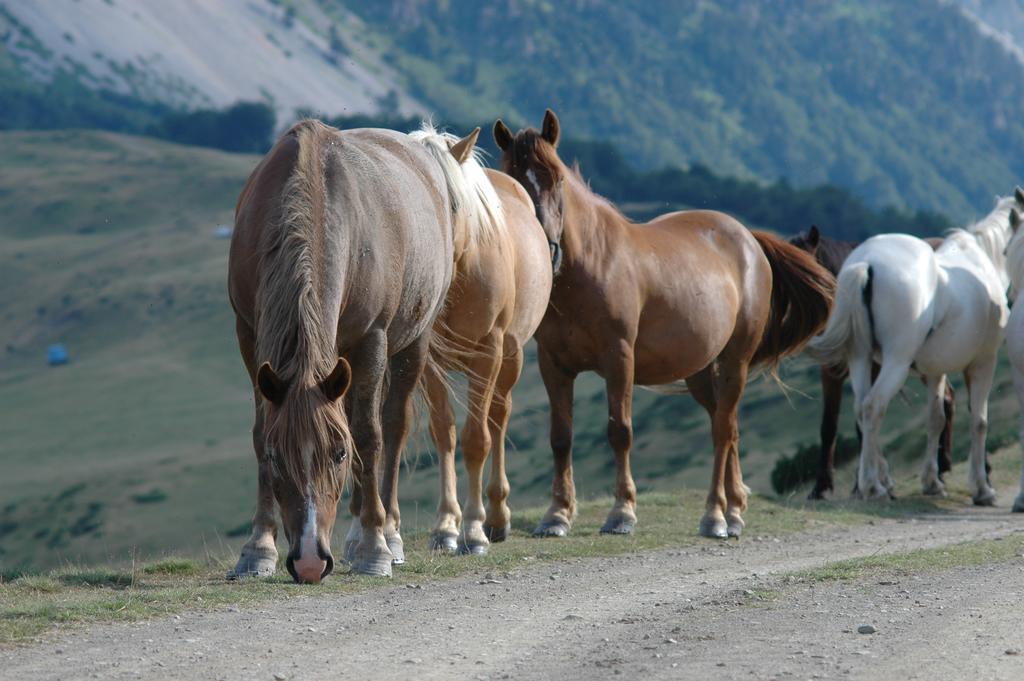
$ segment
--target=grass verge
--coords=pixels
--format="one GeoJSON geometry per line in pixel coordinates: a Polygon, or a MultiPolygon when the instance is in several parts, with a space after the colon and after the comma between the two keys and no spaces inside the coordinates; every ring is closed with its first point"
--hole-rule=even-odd
{"type": "MultiPolygon", "coordinates": [[[[67,567],[43,573],[0,573],[0,646],[29,641],[66,626],[101,621],[130,621],[191,610],[242,607],[270,599],[285,599],[314,595],[347,594],[394,584],[416,584],[478,572],[504,573],[535,563],[694,545],[707,541],[696,536],[696,524],[703,507],[703,493],[690,489],[679,494],[651,493],[639,496],[640,523],[634,536],[603,536],[598,532],[612,501],[603,499],[582,503],[572,534],[564,539],[537,540],[528,536],[544,509],[527,510],[513,515],[513,535],[484,557],[451,557],[427,552],[425,534],[406,536],[407,565],[395,569],[393,580],[357,577],[346,573],[343,566],[319,587],[293,585],[283,567],[276,578],[230,583],[223,578],[236,556],[231,555],[200,561],[174,557],[147,564],[121,567],[67,567]]],[[[900,517],[951,510],[961,499],[935,500],[909,496],[896,502],[872,503],[849,501],[824,504],[756,497],[746,515],[748,534],[776,536],[868,521],[878,517],[900,517]]],[[[846,566],[835,570],[854,570],[846,566]]]]}
{"type": "Polygon", "coordinates": [[[904,552],[831,562],[818,568],[790,573],[798,580],[825,582],[887,576],[902,576],[1003,562],[1024,555],[1024,533],[1004,538],[972,541],[956,545],[933,549],[920,549],[904,552]]]}

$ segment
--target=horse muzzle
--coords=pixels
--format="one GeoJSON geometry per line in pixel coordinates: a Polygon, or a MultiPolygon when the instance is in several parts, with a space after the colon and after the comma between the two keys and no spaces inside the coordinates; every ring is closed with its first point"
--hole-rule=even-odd
{"type": "Polygon", "coordinates": [[[329,550],[318,540],[316,546],[316,554],[301,555],[301,546],[293,548],[289,553],[285,563],[289,573],[297,583],[312,584],[318,584],[333,571],[334,561],[333,557],[329,550]]]}

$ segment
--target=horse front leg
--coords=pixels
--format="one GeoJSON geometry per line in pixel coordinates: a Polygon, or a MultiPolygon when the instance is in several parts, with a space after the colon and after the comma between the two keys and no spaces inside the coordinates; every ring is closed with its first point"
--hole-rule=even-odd
{"type": "MultiPolygon", "coordinates": [[[[278,555],[276,544],[276,502],[272,486],[273,472],[271,468],[274,464],[267,451],[262,404],[263,398],[258,389],[254,388],[255,419],[252,434],[253,447],[258,467],[257,507],[252,522],[252,531],[249,539],[243,546],[235,567],[227,575],[228,580],[248,577],[269,577],[275,574],[278,555]]],[[[254,386],[256,368],[255,353],[255,333],[241,317],[236,316],[236,335],[241,356],[254,386]]]]}
{"type": "Polygon", "coordinates": [[[821,446],[819,463],[816,482],[808,498],[814,500],[823,499],[827,493],[834,490],[834,466],[837,443],[838,422],[842,399],[843,384],[847,373],[845,369],[827,366],[822,366],[820,371],[823,401],[823,410],[820,430],[821,446]]]}
{"type": "Polygon", "coordinates": [[[965,380],[967,384],[971,419],[971,442],[968,475],[968,486],[971,491],[973,504],[981,506],[991,506],[995,504],[996,494],[989,482],[986,470],[987,452],[986,448],[988,399],[993,382],[996,363],[996,357],[983,360],[969,367],[965,373],[965,380]]]}
{"type": "Polygon", "coordinates": [[[352,547],[349,559],[353,573],[391,577],[393,555],[388,547],[384,534],[385,512],[378,484],[378,473],[383,447],[381,416],[382,391],[387,361],[387,341],[383,330],[373,330],[349,356],[353,374],[352,387],[349,392],[351,409],[349,420],[358,461],[353,460],[353,473],[358,492],[359,510],[359,539],[352,547]]]}
{"type": "Polygon", "coordinates": [[[615,454],[616,468],[615,501],[600,533],[615,534],[632,534],[637,521],[636,510],[636,486],[631,474],[630,456],[633,437],[631,415],[634,369],[633,343],[626,339],[620,339],[617,347],[612,350],[604,362],[609,417],[607,431],[608,440],[615,454]]]}
{"type": "Polygon", "coordinates": [[[399,482],[401,461],[412,421],[414,392],[423,372],[429,350],[429,332],[389,360],[389,386],[383,409],[383,478],[382,483],[383,501],[386,511],[384,530],[385,539],[393,557],[392,564],[399,565],[405,563],[404,544],[400,534],[399,482]]]}
{"type": "Polygon", "coordinates": [[[937,452],[940,446],[942,433],[946,424],[946,411],[944,405],[947,381],[945,375],[925,377],[928,394],[928,426],[926,447],[920,479],[923,494],[945,496],[945,489],[941,479],[940,457],[937,452]]]}
{"type": "Polygon", "coordinates": [[[266,443],[263,424],[262,398],[257,392],[255,396],[255,420],[252,434],[258,469],[257,507],[252,522],[252,532],[247,542],[243,545],[239,559],[235,567],[227,575],[227,579],[237,579],[247,577],[269,577],[275,574],[278,555],[276,544],[277,529],[275,516],[276,504],[272,486],[271,462],[265,450],[266,443]]]}
{"type": "Polygon", "coordinates": [[[573,415],[573,398],[575,375],[562,370],[542,346],[538,346],[538,365],[549,398],[551,423],[550,438],[554,462],[554,473],[552,485],[552,503],[533,533],[534,536],[566,536],[569,532],[576,508],[575,492],[572,466],[573,415]]]}
{"type": "Polygon", "coordinates": [[[512,351],[506,347],[492,402],[489,423],[491,431],[492,452],[489,482],[487,487],[488,505],[484,526],[484,530],[490,542],[500,542],[505,540],[511,531],[511,515],[507,502],[510,492],[510,487],[505,468],[505,441],[512,408],[512,391],[521,374],[524,360],[522,348],[517,345],[512,351]]]}

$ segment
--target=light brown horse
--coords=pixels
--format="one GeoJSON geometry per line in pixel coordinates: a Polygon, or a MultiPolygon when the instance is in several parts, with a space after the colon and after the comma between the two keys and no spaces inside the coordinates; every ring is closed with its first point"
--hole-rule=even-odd
{"type": "Polygon", "coordinates": [[[390,575],[392,556],[384,536],[385,512],[378,491],[378,470],[383,452],[387,461],[398,460],[409,429],[410,402],[427,360],[432,324],[443,303],[453,271],[454,224],[444,175],[423,147],[398,132],[365,129],[341,132],[314,121],[302,121],[285,134],[253,171],[239,199],[229,261],[229,294],[235,313],[240,350],[254,388],[256,408],[253,442],[259,468],[257,506],[252,532],[230,577],[274,574],[277,561],[275,499],[289,545],[286,567],[296,581],[318,583],[334,566],[329,544],[339,498],[350,466],[358,494],[362,538],[353,555],[352,568],[356,573],[390,575]]]}
{"type": "Polygon", "coordinates": [[[738,406],[751,366],[772,365],[801,348],[827,320],[835,281],[810,255],[767,233],[751,232],[729,216],[711,210],[670,213],[645,224],[632,224],[609,202],[593,193],[579,175],[565,166],[556,152],[561,127],[553,111],[546,111],[541,132],[528,128],[513,135],[499,119],[493,133],[502,152],[502,169],[525,185],[549,240],[559,245],[564,259],[555,278],[549,308],[537,332],[540,368],[551,405],[551,438],[555,467],[552,504],[534,534],[561,537],[569,531],[576,508],[571,456],[574,377],[584,371],[595,371],[606,380],[609,416],[608,437],[617,459],[615,503],[601,532],[631,534],[636,522],[636,490],[629,465],[632,439],[631,403],[634,384],[661,386],[685,379],[692,395],[710,415],[714,448],[712,479],[699,533],[712,537],[739,536],[749,493],[742,480],[738,452],[738,406]]]}
{"type": "MultiPolygon", "coordinates": [[[[546,236],[535,215],[533,203],[522,186],[508,175],[481,167],[477,158],[459,145],[456,137],[438,133],[428,126],[411,135],[426,145],[444,169],[453,195],[461,196],[467,218],[479,224],[463,231],[470,237],[456,248],[455,274],[444,310],[435,325],[435,332],[446,348],[442,364],[468,376],[468,411],[460,439],[469,480],[468,495],[464,515],[457,500],[455,460],[456,424],[444,379],[434,371],[427,372],[430,431],[439,453],[441,489],[437,520],[431,535],[431,548],[451,553],[486,554],[490,541],[505,540],[511,522],[507,501],[510,489],[505,472],[505,438],[512,405],[511,393],[520,376],[523,364],[523,349],[544,316],[551,290],[552,270],[546,236]],[[483,499],[483,468],[491,451],[493,456],[487,493],[489,504],[485,514],[483,499]]],[[[479,128],[467,138],[475,141],[479,128]]]]}

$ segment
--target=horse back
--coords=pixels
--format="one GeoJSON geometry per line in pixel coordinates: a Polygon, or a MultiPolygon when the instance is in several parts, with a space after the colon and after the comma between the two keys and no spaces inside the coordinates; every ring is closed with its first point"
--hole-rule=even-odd
{"type": "Polygon", "coordinates": [[[285,134],[255,169],[241,195],[236,212],[236,232],[233,238],[229,289],[239,315],[252,321],[261,262],[274,240],[275,230],[297,229],[282,203],[282,196],[301,169],[297,165],[301,145],[311,145],[311,154],[320,160],[314,177],[307,178],[312,185],[307,239],[316,294],[323,309],[325,322],[336,326],[339,352],[351,347],[373,326],[386,329],[391,351],[398,351],[423,334],[439,311],[452,276],[452,224],[444,180],[436,165],[418,145],[392,131],[366,129],[341,132],[314,121],[304,121],[285,134]]]}

